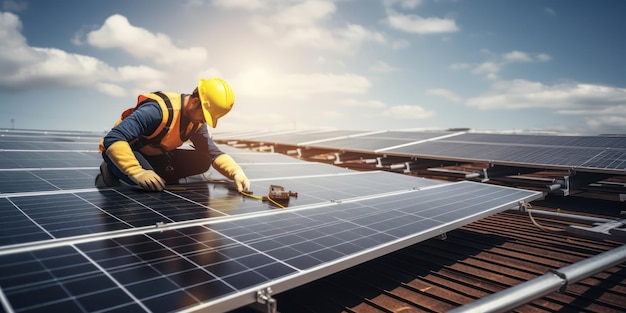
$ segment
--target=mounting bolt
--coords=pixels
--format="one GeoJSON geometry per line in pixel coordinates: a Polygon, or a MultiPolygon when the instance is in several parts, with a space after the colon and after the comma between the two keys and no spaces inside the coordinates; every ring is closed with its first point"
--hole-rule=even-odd
{"type": "Polygon", "coordinates": [[[275,299],[271,297],[272,291],[271,287],[270,287],[265,288],[265,289],[257,291],[256,296],[257,302],[261,304],[265,304],[266,306],[266,312],[269,313],[276,313],[277,311],[277,303],[275,299]]]}

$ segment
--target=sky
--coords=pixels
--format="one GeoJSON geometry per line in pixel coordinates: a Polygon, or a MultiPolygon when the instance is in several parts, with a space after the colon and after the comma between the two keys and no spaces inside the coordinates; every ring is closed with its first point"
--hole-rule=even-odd
{"type": "Polygon", "coordinates": [[[481,131],[520,132],[524,131],[587,135],[626,133],[626,0],[525,0],[513,1],[491,0],[123,0],[94,1],[74,0],[0,0],[0,128],[93,131],[108,131],[124,110],[135,105],[139,94],[156,91],[191,93],[200,78],[221,77],[231,84],[237,100],[230,114],[220,119],[215,131],[312,129],[371,130],[399,130],[465,128],[481,131]]]}

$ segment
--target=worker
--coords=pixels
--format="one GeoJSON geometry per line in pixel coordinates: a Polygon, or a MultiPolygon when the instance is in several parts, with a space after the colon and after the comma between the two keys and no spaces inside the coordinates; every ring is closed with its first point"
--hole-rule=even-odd
{"type": "Polygon", "coordinates": [[[219,119],[231,110],[235,99],[233,91],[227,82],[219,78],[200,79],[197,88],[190,94],[184,94],[165,92],[156,92],[140,95],[135,107],[125,110],[122,116],[100,142],[99,149],[104,160],[100,167],[100,173],[96,178],[96,185],[102,185],[99,181],[110,187],[122,185],[120,180],[132,185],[138,185],[148,191],[162,191],[166,184],[177,184],[181,178],[204,173],[212,166],[224,176],[234,181],[239,192],[249,190],[250,183],[244,172],[231,156],[222,152],[211,139],[208,130],[208,126],[215,128],[219,119]],[[180,148],[188,139],[192,142],[192,148],[180,148]]]}

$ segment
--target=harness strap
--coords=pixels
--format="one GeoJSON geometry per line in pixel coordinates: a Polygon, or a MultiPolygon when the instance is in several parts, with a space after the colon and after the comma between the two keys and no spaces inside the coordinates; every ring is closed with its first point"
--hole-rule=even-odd
{"type": "Polygon", "coordinates": [[[152,145],[160,149],[167,155],[166,151],[160,144],[161,140],[163,139],[170,129],[173,119],[173,108],[170,99],[164,94],[158,91],[152,93],[161,98],[165,103],[168,110],[168,118],[165,125],[158,135],[150,139],[143,137],[139,138],[131,144],[133,150],[139,150],[144,147],[148,145],[152,145]]]}
{"type": "Polygon", "coordinates": [[[187,141],[198,129],[200,125],[200,123],[192,123],[192,127],[190,131],[188,133],[187,130],[188,126],[190,123],[184,116],[183,112],[185,108],[184,103],[184,99],[185,95],[181,93],[181,111],[180,109],[181,122],[179,126],[179,131],[180,137],[183,143],[187,141]]]}

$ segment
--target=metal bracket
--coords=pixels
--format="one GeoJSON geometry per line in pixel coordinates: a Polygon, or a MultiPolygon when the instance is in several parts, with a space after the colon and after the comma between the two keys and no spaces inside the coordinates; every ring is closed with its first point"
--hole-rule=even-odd
{"type": "Polygon", "coordinates": [[[266,312],[269,313],[276,313],[277,311],[277,303],[275,299],[271,297],[272,291],[271,287],[269,287],[265,288],[265,289],[257,291],[256,295],[256,299],[258,303],[267,305],[266,306],[266,312]]]}
{"type": "Polygon", "coordinates": [[[607,239],[613,240],[621,242],[626,242],[626,219],[621,220],[615,220],[603,223],[595,223],[593,227],[586,227],[571,225],[567,227],[567,232],[583,236],[590,238],[602,240],[607,239]]]}
{"type": "Polygon", "coordinates": [[[519,211],[522,212],[527,212],[527,210],[532,208],[532,206],[529,202],[525,201],[520,201],[519,204],[519,211]]]}

